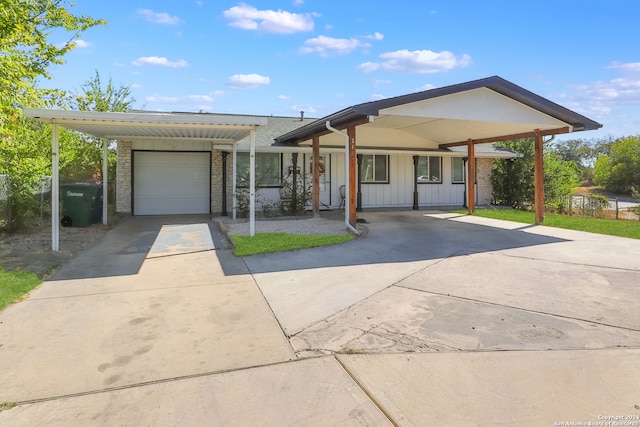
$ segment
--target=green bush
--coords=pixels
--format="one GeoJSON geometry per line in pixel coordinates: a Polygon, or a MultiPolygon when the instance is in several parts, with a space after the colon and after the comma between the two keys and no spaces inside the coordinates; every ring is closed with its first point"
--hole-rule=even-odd
{"type": "MultiPolygon", "coordinates": [[[[534,142],[530,139],[520,139],[499,144],[522,155],[522,157],[514,159],[498,159],[494,161],[491,179],[493,187],[493,195],[494,203],[499,205],[510,206],[517,209],[529,209],[534,203],[535,186],[534,181],[534,142]]],[[[544,155],[545,174],[544,178],[545,206],[553,210],[564,209],[563,205],[568,197],[579,183],[580,172],[575,162],[571,161],[564,161],[556,151],[548,148],[544,155]]]]}

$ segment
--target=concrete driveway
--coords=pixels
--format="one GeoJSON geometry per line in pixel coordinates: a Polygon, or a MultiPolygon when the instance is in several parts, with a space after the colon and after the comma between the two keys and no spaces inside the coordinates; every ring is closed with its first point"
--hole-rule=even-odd
{"type": "Polygon", "coordinates": [[[640,424],[640,241],[434,212],[361,213],[368,222],[368,236],[342,245],[240,259],[232,256],[225,241],[207,217],[127,217],[89,250],[69,263],[25,300],[0,312],[0,401],[18,405],[0,412],[0,424],[13,425],[412,425],[552,425],[622,421],[640,424]]]}

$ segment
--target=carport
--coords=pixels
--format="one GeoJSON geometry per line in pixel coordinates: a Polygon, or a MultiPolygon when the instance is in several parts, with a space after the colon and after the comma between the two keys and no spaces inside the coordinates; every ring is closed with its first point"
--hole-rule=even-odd
{"type": "MultiPolygon", "coordinates": [[[[105,186],[103,193],[105,198],[103,202],[103,223],[107,223],[107,212],[106,187],[108,178],[107,167],[107,149],[110,141],[131,139],[168,140],[195,140],[204,141],[214,144],[225,144],[235,147],[236,142],[250,135],[251,139],[250,156],[252,174],[250,188],[254,189],[255,129],[266,124],[266,119],[258,117],[211,114],[191,114],[140,112],[105,112],[29,109],[23,109],[23,115],[52,125],[52,251],[59,251],[59,126],[100,138],[103,144],[103,182],[105,186]]],[[[251,230],[253,236],[255,217],[254,213],[255,193],[251,191],[250,196],[251,210],[250,218],[251,230]]],[[[235,193],[235,172],[234,174],[234,195],[235,193]]]]}
{"type": "MultiPolygon", "coordinates": [[[[558,134],[599,129],[602,125],[497,76],[488,78],[352,106],[297,129],[277,138],[275,145],[312,147],[315,172],[319,170],[318,164],[320,149],[343,147],[347,160],[345,164],[346,190],[345,223],[347,227],[355,227],[357,202],[361,196],[358,169],[361,156],[357,156],[357,150],[368,149],[406,151],[411,153],[444,150],[457,146],[467,146],[467,177],[474,177],[476,144],[534,137],[535,149],[535,202],[536,224],[544,220],[544,183],[543,145],[558,134]]],[[[318,173],[313,174],[313,214],[319,213],[318,173]]],[[[474,209],[474,179],[467,179],[467,204],[470,214],[474,209]]],[[[414,155],[414,209],[417,209],[417,162],[418,156],[414,155]]]]}

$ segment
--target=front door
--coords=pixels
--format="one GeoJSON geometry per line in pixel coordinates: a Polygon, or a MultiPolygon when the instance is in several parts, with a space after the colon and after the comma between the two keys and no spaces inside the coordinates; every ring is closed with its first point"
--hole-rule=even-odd
{"type": "MultiPolygon", "coordinates": [[[[320,156],[320,173],[319,177],[320,197],[320,209],[324,209],[329,208],[331,204],[330,181],[330,155],[324,154],[320,156]]],[[[311,185],[313,181],[313,159],[312,155],[305,155],[305,177],[311,185]]],[[[311,207],[311,202],[309,207],[311,207]]]]}

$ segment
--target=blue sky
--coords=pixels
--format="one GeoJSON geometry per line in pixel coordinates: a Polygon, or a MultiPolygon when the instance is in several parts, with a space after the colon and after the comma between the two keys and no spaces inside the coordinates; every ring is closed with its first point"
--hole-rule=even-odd
{"type": "MultiPolygon", "coordinates": [[[[150,110],[293,116],[304,110],[307,117],[321,117],[355,104],[497,75],[605,125],[602,130],[573,134],[581,138],[619,137],[640,134],[640,3],[635,0],[600,1],[592,0],[429,1],[275,0],[270,1],[174,0],[76,0],[71,12],[108,20],[108,25],[87,30],[61,66],[51,68],[52,80],[41,85],[76,92],[98,70],[104,82],[112,77],[114,84],[131,86],[136,108],[150,110]]],[[[52,34],[52,42],[65,43],[64,34],[52,34]]]]}

